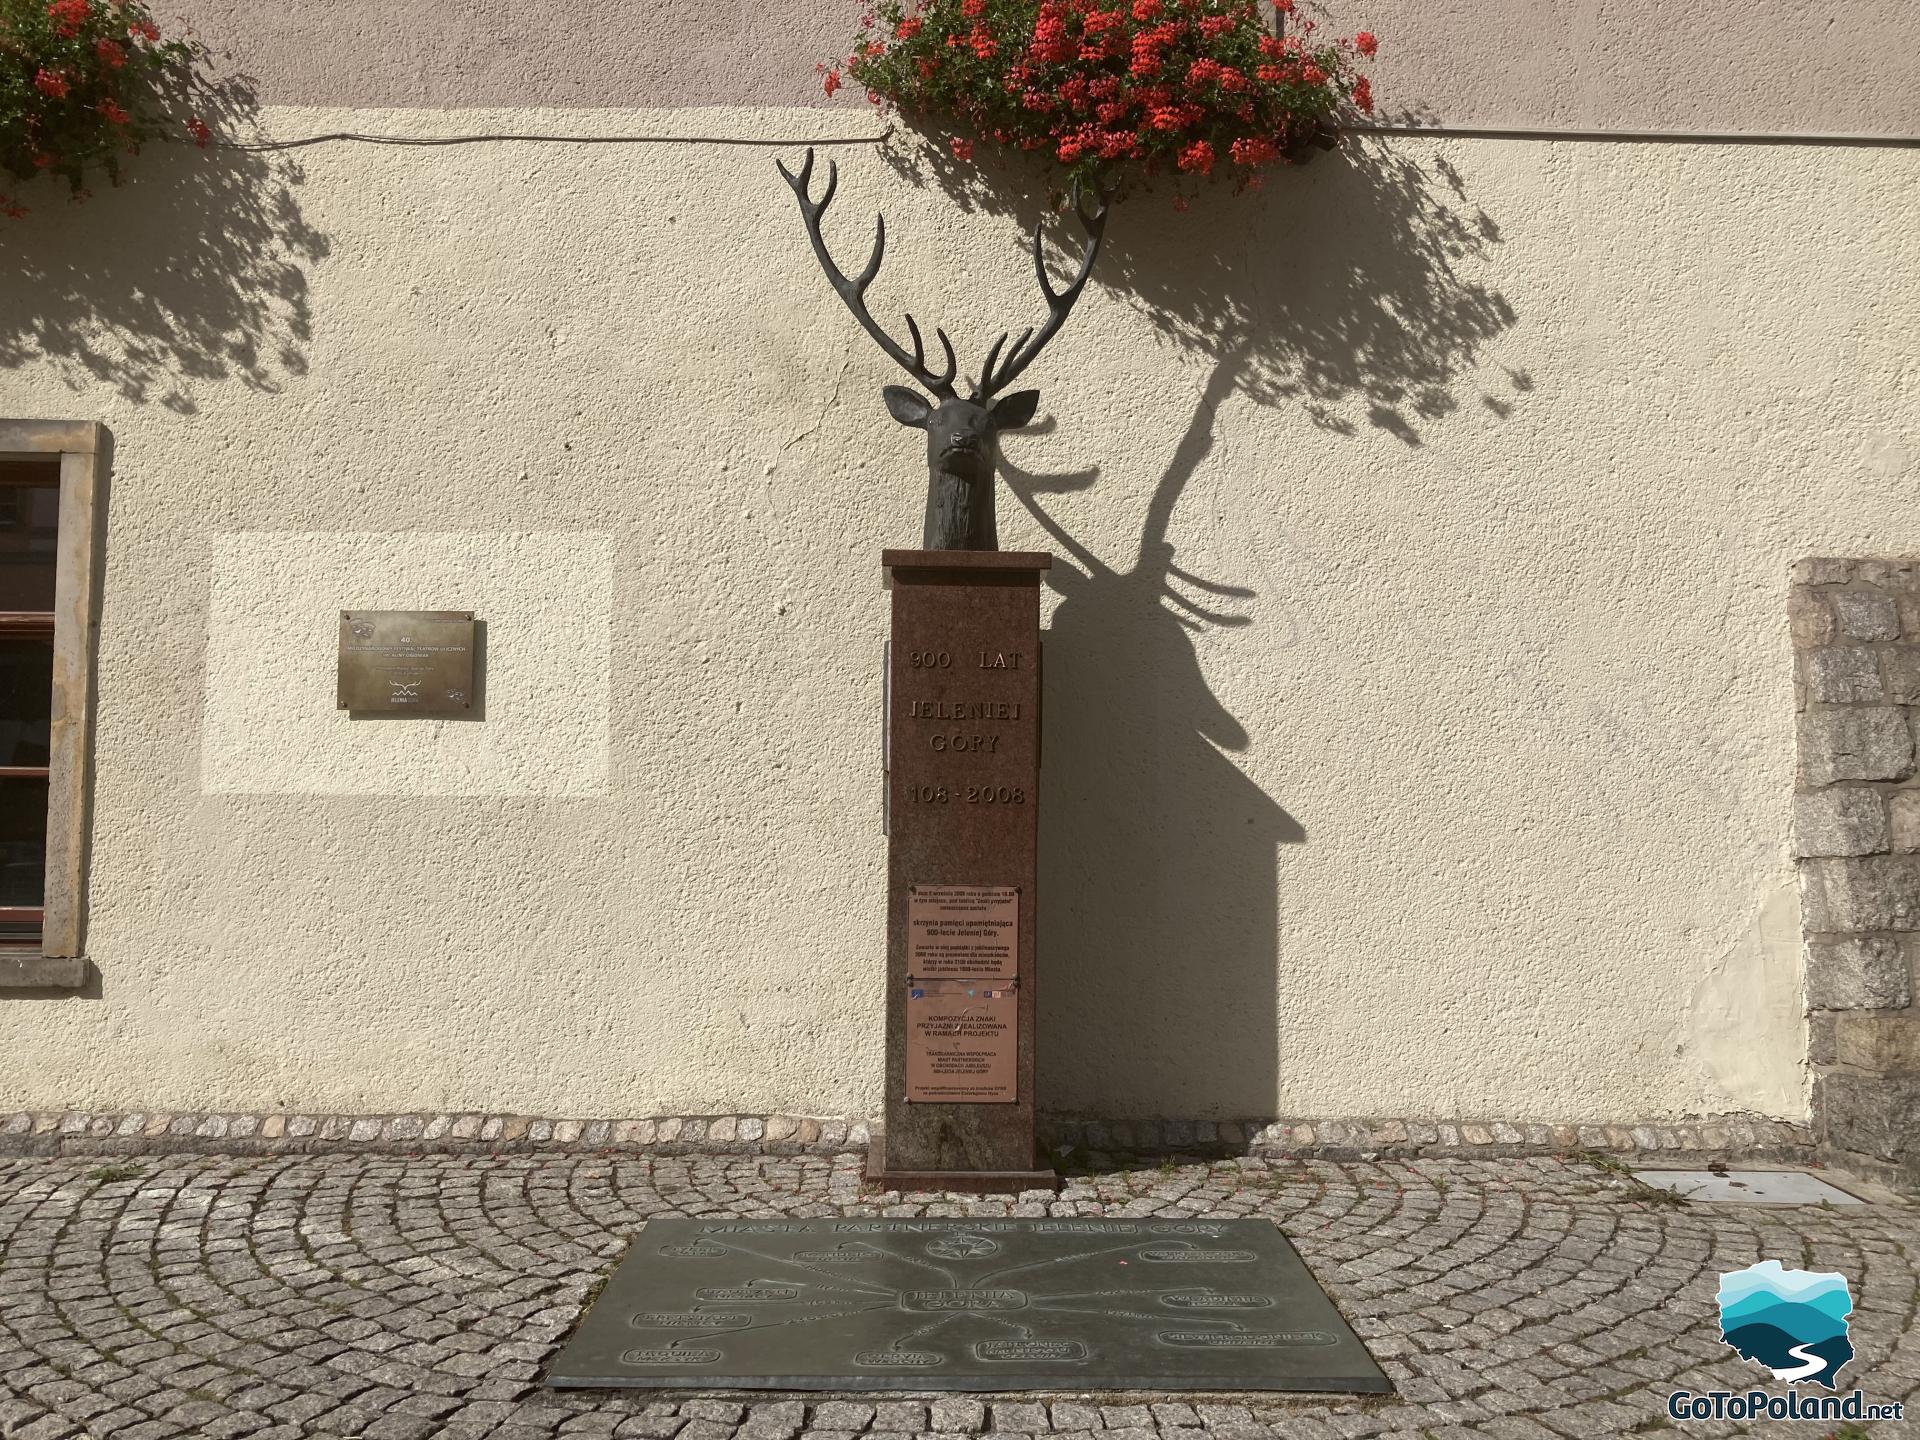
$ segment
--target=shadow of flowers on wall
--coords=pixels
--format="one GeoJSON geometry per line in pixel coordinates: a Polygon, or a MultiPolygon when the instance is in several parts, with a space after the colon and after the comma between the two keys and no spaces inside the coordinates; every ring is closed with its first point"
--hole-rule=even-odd
{"type": "Polygon", "coordinates": [[[286,156],[246,146],[257,132],[258,103],[247,80],[231,79],[201,84],[194,105],[224,141],[202,151],[187,143],[151,146],[129,165],[127,183],[72,204],[50,186],[31,196],[32,214],[0,227],[0,264],[12,281],[0,295],[0,365],[11,369],[50,363],[74,390],[105,383],[134,404],[157,403],[182,414],[195,413],[194,383],[236,379],[268,392],[305,373],[311,320],[307,267],[328,254],[328,241],[307,223],[297,200],[302,170],[286,156]]]}
{"type": "MultiPolygon", "coordinates": [[[[1504,372],[1492,389],[1471,378],[1488,346],[1518,319],[1507,299],[1475,276],[1503,238],[1496,220],[1469,198],[1463,177],[1442,157],[1421,158],[1382,141],[1349,136],[1346,151],[1271,176],[1262,190],[1236,196],[1226,184],[1213,186],[1178,214],[1164,197],[1141,192],[1118,203],[1093,281],[1148,313],[1173,342],[1210,360],[1233,357],[1237,388],[1264,404],[1300,404],[1318,425],[1349,435],[1370,424],[1417,446],[1426,426],[1460,406],[1460,390],[1470,385],[1486,407],[1503,416],[1532,381],[1521,372],[1504,372]]],[[[965,211],[1013,215],[1028,229],[1043,215],[1044,180],[1016,158],[986,170],[960,164],[910,133],[882,148],[889,163],[917,185],[939,187],[965,211]]],[[[1072,243],[1071,225],[1048,227],[1072,243]]]]}

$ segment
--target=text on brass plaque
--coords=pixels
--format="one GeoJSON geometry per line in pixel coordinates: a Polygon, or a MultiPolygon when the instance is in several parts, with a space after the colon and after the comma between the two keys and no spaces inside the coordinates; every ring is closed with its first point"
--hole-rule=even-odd
{"type": "Polygon", "coordinates": [[[1013,979],[1017,974],[1019,889],[1012,887],[950,886],[916,885],[909,890],[907,976],[917,979],[1013,979]]]}
{"type": "Polygon", "coordinates": [[[906,1008],[906,1099],[911,1103],[1012,1103],[1017,1101],[1018,993],[1011,982],[970,982],[927,979],[908,986],[906,1008]]]}
{"type": "Polygon", "coordinates": [[[341,611],[336,706],[347,711],[428,714],[464,713],[471,710],[474,694],[474,613],[463,611],[341,611]]]}

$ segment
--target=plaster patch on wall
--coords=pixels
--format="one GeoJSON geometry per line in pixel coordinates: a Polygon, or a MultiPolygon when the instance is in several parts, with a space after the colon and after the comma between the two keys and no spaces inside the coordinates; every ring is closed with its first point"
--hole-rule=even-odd
{"type": "Polygon", "coordinates": [[[366,533],[245,531],[213,537],[201,768],[202,793],[459,796],[594,796],[608,794],[613,536],[603,533],[366,533]],[[473,719],[355,718],[335,708],[339,614],[342,609],[471,609],[484,624],[482,708],[473,719]]]}
{"type": "Polygon", "coordinates": [[[1732,1109],[1804,1119],[1807,1114],[1806,1039],[1800,964],[1799,904],[1792,878],[1776,881],[1753,922],[1733,948],[1714,964],[1693,991],[1687,1017],[1686,1042],[1732,1109]]]}

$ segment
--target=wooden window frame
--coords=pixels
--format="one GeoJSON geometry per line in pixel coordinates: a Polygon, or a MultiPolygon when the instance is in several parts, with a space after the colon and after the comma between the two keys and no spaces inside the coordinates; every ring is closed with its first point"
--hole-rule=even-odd
{"type": "Polygon", "coordinates": [[[89,967],[83,952],[90,831],[91,775],[106,485],[111,463],[111,436],[104,426],[91,422],[0,419],[0,459],[59,461],[59,503],[53,631],[54,640],[49,759],[45,897],[41,945],[0,950],[0,987],[79,988],[87,982],[89,967]]]}

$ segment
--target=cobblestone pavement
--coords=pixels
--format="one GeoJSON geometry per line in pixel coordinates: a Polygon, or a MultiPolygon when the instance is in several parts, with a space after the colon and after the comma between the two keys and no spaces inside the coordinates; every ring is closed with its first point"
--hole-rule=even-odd
{"type": "MultiPolygon", "coordinates": [[[[859,1432],[1109,1435],[1114,1440],[1324,1440],[1362,1436],[1575,1440],[1669,1429],[1663,1402],[1672,1387],[1749,1389],[1768,1378],[1718,1342],[1717,1274],[1764,1259],[1846,1273],[1855,1293],[1853,1381],[1874,1400],[1920,1401],[1920,1208],[1895,1204],[1846,1209],[1673,1206],[1598,1168],[1554,1160],[1345,1163],[1240,1160],[1112,1170],[1072,1180],[1059,1198],[971,1200],[861,1195],[856,1157],[281,1156],[0,1160],[0,1433],[9,1439],[366,1436],[378,1440],[636,1436],[656,1440],[842,1440],[859,1432]],[[639,1223],[656,1216],[1005,1215],[1268,1216],[1281,1224],[1397,1384],[1395,1397],[1272,1396],[746,1397],[544,1392],[539,1373],[639,1223]]],[[[1679,1435],[1830,1435],[1832,1424],[1684,1422],[1679,1435]]],[[[1846,1440],[1920,1434],[1911,1420],[1837,1431],[1846,1440]]]]}

